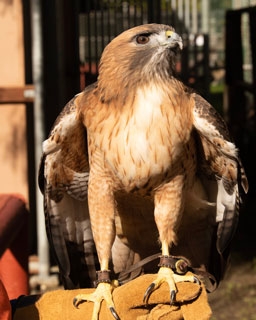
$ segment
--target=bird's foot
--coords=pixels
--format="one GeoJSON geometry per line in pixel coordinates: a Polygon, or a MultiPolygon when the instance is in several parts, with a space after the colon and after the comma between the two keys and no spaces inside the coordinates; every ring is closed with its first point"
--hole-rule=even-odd
{"type": "Polygon", "coordinates": [[[76,296],[73,300],[73,305],[77,308],[82,301],[87,301],[94,302],[94,306],[91,320],[98,320],[99,316],[100,309],[101,303],[104,299],[105,301],[107,306],[113,316],[116,320],[120,320],[119,316],[118,315],[115,310],[114,303],[112,297],[112,292],[116,285],[109,280],[109,276],[107,280],[107,278],[106,274],[103,275],[104,280],[100,280],[100,278],[99,273],[101,273],[101,277],[103,272],[104,273],[109,272],[110,271],[100,271],[98,274],[98,284],[96,290],[91,294],[80,294],[76,296]]]}
{"type": "Polygon", "coordinates": [[[160,259],[160,265],[159,263],[160,268],[158,272],[156,280],[151,283],[147,289],[144,295],[143,301],[147,304],[150,296],[152,292],[158,288],[162,283],[167,282],[170,290],[170,303],[171,305],[175,304],[176,300],[176,294],[177,292],[176,283],[181,282],[191,282],[200,284],[200,280],[193,275],[186,275],[188,265],[186,260],[182,259],[175,259],[171,256],[161,256],[160,259]],[[174,260],[174,265],[173,263],[174,260]]]}

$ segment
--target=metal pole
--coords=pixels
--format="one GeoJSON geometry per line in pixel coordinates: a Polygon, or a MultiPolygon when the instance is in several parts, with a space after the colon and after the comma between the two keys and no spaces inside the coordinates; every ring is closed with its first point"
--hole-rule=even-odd
{"type": "Polygon", "coordinates": [[[203,0],[202,3],[202,10],[201,15],[202,23],[201,32],[204,34],[208,34],[209,30],[209,1],[207,0],[203,0]]]}
{"type": "Polygon", "coordinates": [[[192,33],[194,34],[198,33],[198,26],[197,11],[197,0],[192,0],[192,33]]]}
{"type": "Polygon", "coordinates": [[[176,0],[172,0],[171,2],[171,6],[172,10],[176,11],[176,0]]]}
{"type": "Polygon", "coordinates": [[[35,158],[36,178],[35,185],[36,189],[37,223],[37,232],[39,268],[39,278],[42,279],[49,277],[49,254],[48,243],[45,230],[45,222],[43,208],[43,198],[37,183],[37,175],[42,152],[42,144],[44,137],[44,130],[43,99],[43,59],[42,36],[42,27],[41,4],[41,0],[30,0],[31,8],[32,41],[32,57],[33,77],[33,81],[35,88],[34,117],[34,122],[35,158]]]}
{"type": "Polygon", "coordinates": [[[180,21],[183,21],[184,16],[183,7],[183,0],[179,0],[178,3],[178,17],[180,21]]]}
{"type": "Polygon", "coordinates": [[[190,32],[188,33],[191,33],[190,16],[190,0],[185,0],[185,25],[186,29],[190,32]]]}

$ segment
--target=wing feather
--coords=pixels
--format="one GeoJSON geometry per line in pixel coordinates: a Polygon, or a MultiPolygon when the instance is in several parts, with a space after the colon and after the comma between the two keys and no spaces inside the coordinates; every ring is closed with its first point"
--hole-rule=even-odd
{"type": "MultiPolygon", "coordinates": [[[[48,138],[43,144],[43,155],[39,172],[39,182],[40,188],[44,195],[46,227],[48,239],[59,267],[65,288],[88,287],[92,286],[96,276],[97,257],[91,229],[87,197],[89,170],[87,139],[87,134],[86,129],[79,118],[78,111],[77,95],[68,103],[56,121],[48,138]]],[[[86,95],[92,90],[89,86],[81,95],[86,95]]]]}
{"type": "Polygon", "coordinates": [[[238,155],[238,151],[235,145],[231,141],[227,127],[223,119],[211,105],[199,95],[194,94],[195,105],[193,110],[194,122],[194,126],[198,134],[201,145],[201,160],[203,171],[209,178],[217,180],[216,221],[218,223],[217,238],[217,251],[221,254],[226,250],[235,232],[238,220],[238,213],[240,200],[239,189],[241,185],[246,193],[248,189],[248,182],[245,173],[238,155]]]}

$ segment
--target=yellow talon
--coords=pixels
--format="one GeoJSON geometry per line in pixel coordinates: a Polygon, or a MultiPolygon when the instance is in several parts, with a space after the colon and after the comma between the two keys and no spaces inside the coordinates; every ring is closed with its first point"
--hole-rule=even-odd
{"type": "Polygon", "coordinates": [[[95,291],[91,294],[80,294],[76,296],[73,300],[73,304],[76,308],[80,305],[79,304],[85,301],[93,302],[94,304],[93,312],[91,320],[98,320],[99,316],[100,309],[101,303],[104,299],[106,302],[107,306],[116,320],[120,320],[115,310],[113,301],[112,296],[112,292],[116,285],[113,285],[109,283],[103,282],[99,283],[95,291]]]}

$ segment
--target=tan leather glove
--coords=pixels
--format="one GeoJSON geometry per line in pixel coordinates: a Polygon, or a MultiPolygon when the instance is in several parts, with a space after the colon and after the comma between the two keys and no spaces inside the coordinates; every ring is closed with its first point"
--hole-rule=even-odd
{"type": "MultiPolygon", "coordinates": [[[[117,288],[113,292],[113,299],[116,311],[121,320],[166,320],[199,320],[205,320],[210,319],[211,313],[207,298],[207,294],[203,285],[199,285],[195,283],[183,282],[177,284],[178,292],[176,298],[177,302],[177,306],[170,306],[170,297],[168,285],[165,283],[152,293],[149,299],[147,307],[143,302],[143,297],[146,290],[150,283],[155,279],[156,275],[148,274],[139,277],[117,288]]],[[[22,299],[14,315],[14,320],[72,320],[90,320],[92,315],[93,303],[89,302],[85,302],[80,304],[77,310],[72,303],[74,297],[79,293],[90,293],[95,289],[79,289],[77,290],[60,290],[44,293],[40,299],[30,306],[22,307],[22,299]]],[[[112,320],[114,319],[111,313],[107,308],[103,300],[101,308],[99,320],[112,320]]]]}

